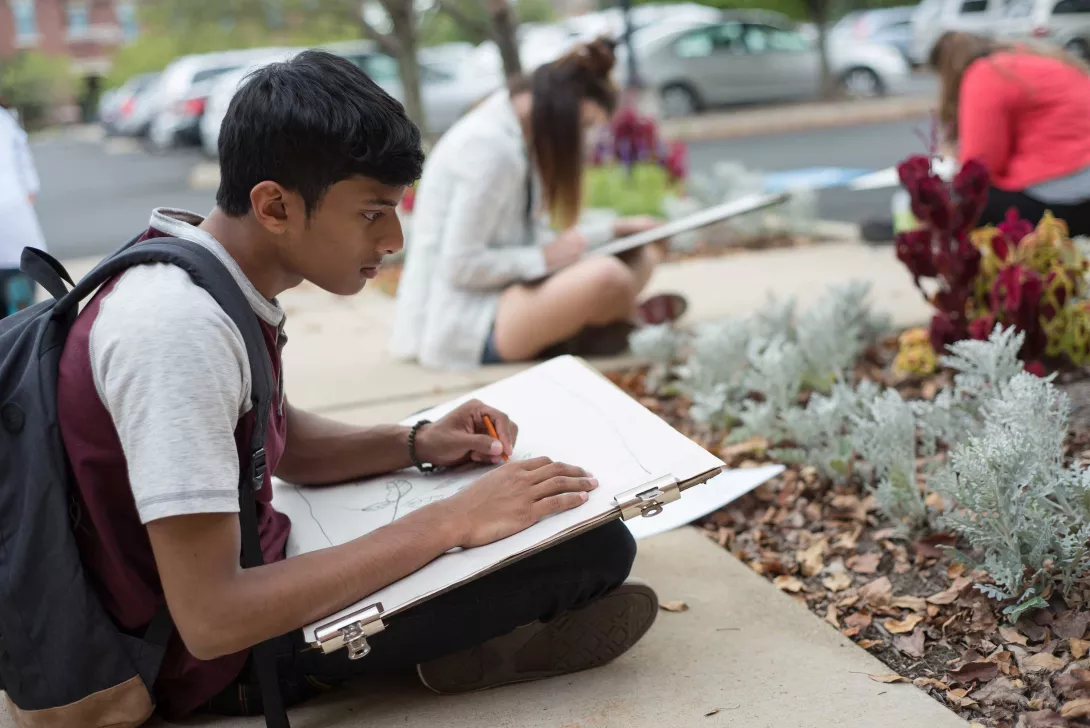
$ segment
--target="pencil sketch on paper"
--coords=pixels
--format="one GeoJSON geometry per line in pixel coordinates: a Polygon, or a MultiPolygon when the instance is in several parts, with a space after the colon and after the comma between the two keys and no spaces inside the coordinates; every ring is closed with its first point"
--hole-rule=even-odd
{"type": "Polygon", "coordinates": [[[546,376],[548,380],[561,391],[578,402],[582,407],[595,415],[595,419],[607,425],[616,439],[627,452],[631,458],[648,476],[653,472],[647,468],[627,440],[620,427],[610,413],[597,406],[581,394],[568,387],[562,382],[552,377],[546,376]]]}

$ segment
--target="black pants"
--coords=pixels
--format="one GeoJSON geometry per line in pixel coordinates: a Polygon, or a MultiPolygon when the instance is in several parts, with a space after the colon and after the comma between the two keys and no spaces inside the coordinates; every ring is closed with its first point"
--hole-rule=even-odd
{"type": "Polygon", "coordinates": [[[989,191],[988,199],[979,223],[982,226],[1002,223],[1009,207],[1015,207],[1022,217],[1036,227],[1046,210],[1050,210],[1055,217],[1064,220],[1068,227],[1071,236],[1090,235],[1090,189],[1085,200],[1075,204],[1047,204],[1022,192],[1011,192],[992,187],[989,191]]]}
{"type": "MultiPolygon", "coordinates": [[[[547,622],[568,611],[588,605],[620,586],[628,576],[636,553],[634,538],[622,522],[616,520],[467,584],[391,618],[385,630],[369,639],[373,652],[359,660],[348,660],[345,649],[326,655],[304,643],[300,629],[279,639],[278,673],[286,706],[296,705],[354,677],[369,675],[383,676],[413,669],[417,664],[466,649],[538,620],[547,622]]],[[[207,711],[224,715],[257,715],[263,713],[259,685],[249,663],[236,682],[206,704],[207,711]]]]}

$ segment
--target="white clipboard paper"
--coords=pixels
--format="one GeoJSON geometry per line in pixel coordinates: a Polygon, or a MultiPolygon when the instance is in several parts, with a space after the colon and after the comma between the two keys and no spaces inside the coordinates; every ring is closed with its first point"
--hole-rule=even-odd
{"type": "MultiPolygon", "coordinates": [[[[436,420],[465,401],[476,398],[508,414],[520,427],[513,460],[542,456],[584,467],[600,481],[586,503],[572,510],[556,514],[515,535],[482,547],[448,552],[421,569],[337,613],[304,627],[305,640],[329,652],[346,645],[362,657],[359,638],[381,631],[383,619],[559,541],[618,517],[628,519],[662,514],[683,498],[683,492],[720,474],[725,463],[663,421],[579,358],[558,357],[413,417],[407,424],[423,419],[436,420]]],[[[351,541],[431,502],[448,497],[486,473],[486,467],[476,466],[427,476],[410,469],[352,484],[311,488],[297,487],[274,478],[274,504],[293,521],[287,549],[288,557],[351,541]]]]}
{"type": "Polygon", "coordinates": [[[746,214],[770,207],[786,201],[790,196],[789,192],[751,194],[722,204],[716,205],[639,233],[619,238],[587,251],[586,256],[601,255],[616,255],[632,249],[746,214]]]}

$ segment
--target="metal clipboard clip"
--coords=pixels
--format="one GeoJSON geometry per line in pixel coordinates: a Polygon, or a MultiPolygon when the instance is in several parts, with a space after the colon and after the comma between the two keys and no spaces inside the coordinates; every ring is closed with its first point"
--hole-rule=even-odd
{"type": "Polygon", "coordinates": [[[665,504],[678,500],[681,496],[681,483],[676,477],[669,475],[658,478],[638,487],[617,495],[615,501],[621,512],[621,518],[626,521],[638,517],[652,517],[661,513],[665,504]]]}
{"type": "Polygon", "coordinates": [[[348,650],[349,659],[355,660],[365,657],[371,650],[367,638],[381,632],[386,628],[382,618],[383,608],[381,603],[377,603],[317,628],[314,635],[324,654],[329,654],[343,647],[348,650]]]}

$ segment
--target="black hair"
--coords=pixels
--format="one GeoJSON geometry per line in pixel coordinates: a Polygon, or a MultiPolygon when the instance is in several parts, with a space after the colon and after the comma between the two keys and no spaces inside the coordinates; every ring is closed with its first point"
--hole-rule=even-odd
{"type": "Polygon", "coordinates": [[[424,159],[420,131],[405,113],[404,107],[351,62],[328,52],[307,50],[287,61],[267,65],[250,74],[232,99],[221,126],[218,144],[221,176],[216,198],[218,207],[231,216],[243,216],[251,210],[250,191],[258,184],[269,179],[301,195],[309,217],[331,185],[354,176],[368,177],[390,186],[411,185],[420,178],[424,159]]]}

